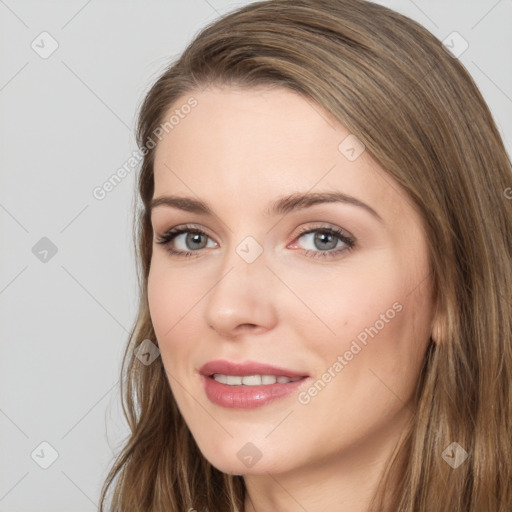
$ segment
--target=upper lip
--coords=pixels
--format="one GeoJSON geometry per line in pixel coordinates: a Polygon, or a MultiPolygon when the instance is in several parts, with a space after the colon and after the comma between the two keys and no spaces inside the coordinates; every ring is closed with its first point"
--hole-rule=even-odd
{"type": "Polygon", "coordinates": [[[236,363],[225,360],[215,360],[206,363],[200,368],[199,373],[206,376],[210,376],[214,374],[219,374],[233,376],[267,375],[282,376],[290,378],[301,377],[307,377],[307,375],[303,373],[262,363],[252,361],[248,361],[243,363],[236,363]]]}

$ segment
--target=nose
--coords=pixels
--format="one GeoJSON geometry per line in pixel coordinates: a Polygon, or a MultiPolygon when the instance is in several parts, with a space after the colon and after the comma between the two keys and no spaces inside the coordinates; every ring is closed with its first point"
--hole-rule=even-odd
{"type": "Polygon", "coordinates": [[[262,253],[255,261],[248,263],[235,253],[224,261],[223,265],[219,272],[219,276],[206,298],[205,318],[207,325],[224,338],[234,338],[246,332],[256,333],[264,332],[270,329],[275,325],[277,318],[276,300],[277,294],[275,288],[279,283],[266,265],[266,261],[262,253]]]}

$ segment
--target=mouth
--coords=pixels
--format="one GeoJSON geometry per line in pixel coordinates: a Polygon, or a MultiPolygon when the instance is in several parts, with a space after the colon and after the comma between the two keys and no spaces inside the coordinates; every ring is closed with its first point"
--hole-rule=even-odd
{"type": "Polygon", "coordinates": [[[287,397],[295,392],[304,385],[303,381],[309,380],[309,375],[302,372],[251,361],[242,363],[236,363],[223,360],[215,360],[207,363],[201,367],[200,372],[205,394],[212,403],[227,409],[250,409],[257,408],[280,399],[287,397]]]}

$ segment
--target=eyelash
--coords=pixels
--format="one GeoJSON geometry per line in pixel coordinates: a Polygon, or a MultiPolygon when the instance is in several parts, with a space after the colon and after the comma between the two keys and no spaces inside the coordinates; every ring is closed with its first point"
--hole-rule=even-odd
{"type": "MultiPolygon", "coordinates": [[[[314,258],[333,258],[344,252],[350,252],[355,246],[355,240],[345,235],[340,229],[332,228],[325,226],[313,228],[304,228],[296,235],[296,240],[307,234],[318,232],[333,235],[347,245],[345,247],[323,251],[307,249],[303,251],[306,256],[314,258]]],[[[166,250],[173,256],[182,257],[195,257],[202,249],[194,251],[182,251],[176,250],[170,247],[170,243],[179,235],[185,233],[191,233],[203,235],[210,238],[206,232],[193,226],[186,225],[181,227],[171,229],[162,236],[157,237],[156,243],[165,246],[166,250]]]]}

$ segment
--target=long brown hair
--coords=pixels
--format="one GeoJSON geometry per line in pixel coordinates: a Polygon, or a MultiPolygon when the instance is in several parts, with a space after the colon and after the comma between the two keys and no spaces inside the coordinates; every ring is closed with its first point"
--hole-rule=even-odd
{"type": "MultiPolygon", "coordinates": [[[[155,133],[176,101],[212,85],[285,87],[312,99],[362,140],[371,157],[404,188],[424,219],[441,328],[439,343],[430,342],[418,383],[415,415],[378,488],[386,493],[386,510],[394,512],[511,512],[512,500],[512,201],[505,192],[512,184],[512,165],[490,111],[467,70],[431,33],[417,23],[385,7],[361,0],[274,0],[251,3],[211,23],[197,35],[179,58],[169,66],[152,87],[141,106],[137,135],[139,147],[146,149],[137,187],[142,201],[135,224],[141,304],[123,361],[121,385],[123,407],[131,432],[112,466],[101,493],[100,512],[111,489],[113,512],[183,512],[192,507],[211,512],[243,512],[245,489],[242,476],[222,474],[203,457],[177,407],[160,358],[147,367],[134,356],[134,350],[145,338],[157,342],[148,310],[147,287],[153,236],[148,207],[154,191],[153,168],[155,133]],[[441,455],[455,441],[469,454],[467,460],[454,470],[441,455]],[[392,470],[399,478],[393,488],[384,485],[392,470]]],[[[382,510],[381,494],[375,494],[375,510],[382,510]]]]}

